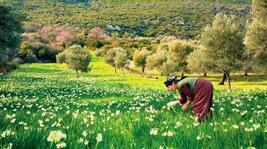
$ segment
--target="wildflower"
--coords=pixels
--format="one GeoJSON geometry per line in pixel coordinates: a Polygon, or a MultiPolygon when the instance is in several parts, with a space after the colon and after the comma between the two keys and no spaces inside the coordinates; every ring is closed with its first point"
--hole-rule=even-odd
{"type": "Polygon", "coordinates": [[[253,128],[245,128],[245,131],[248,132],[252,132],[253,130],[253,128]]]}
{"type": "Polygon", "coordinates": [[[117,115],[117,117],[120,113],[119,109],[118,111],[117,109],[115,115],[117,115]]]}
{"type": "Polygon", "coordinates": [[[255,130],[259,128],[260,128],[260,124],[253,124],[252,126],[255,130]]]}
{"type": "Polygon", "coordinates": [[[83,131],[82,134],[85,138],[87,136],[87,132],[85,131],[83,131]]]}
{"type": "Polygon", "coordinates": [[[66,143],[63,142],[61,143],[56,144],[56,146],[58,149],[66,147],[66,143]]]}
{"type": "Polygon", "coordinates": [[[72,113],[73,117],[76,118],[78,117],[78,113],[72,113]]]}
{"type": "Polygon", "coordinates": [[[96,138],[97,142],[98,143],[102,141],[102,134],[100,133],[98,133],[96,138]]]}
{"type": "Polygon", "coordinates": [[[87,140],[85,140],[84,143],[84,145],[88,145],[89,141],[87,140]]]}
{"type": "Polygon", "coordinates": [[[245,112],[244,110],[241,114],[241,116],[245,115],[247,113],[247,109],[245,112]]]}
{"type": "Polygon", "coordinates": [[[46,125],[44,125],[42,120],[38,120],[38,122],[40,126],[40,127],[44,127],[46,125]]]}
{"type": "Polygon", "coordinates": [[[201,136],[197,136],[196,139],[198,140],[202,139],[201,136]]]}
{"type": "Polygon", "coordinates": [[[11,123],[15,123],[16,119],[17,118],[13,118],[11,121],[11,123]]]}
{"type": "Polygon", "coordinates": [[[240,128],[239,127],[238,125],[233,125],[232,127],[236,129],[240,128]]]}
{"type": "Polygon", "coordinates": [[[60,131],[51,131],[47,139],[47,141],[52,142],[57,142],[61,140],[62,138],[66,138],[67,137],[66,134],[65,134],[60,131]]]}
{"type": "Polygon", "coordinates": [[[166,132],[165,132],[161,135],[164,136],[172,137],[174,134],[174,133],[170,131],[166,132]]]}
{"type": "Polygon", "coordinates": [[[206,137],[210,139],[213,138],[211,136],[207,135],[206,137]]]}
{"type": "Polygon", "coordinates": [[[4,131],[3,131],[1,135],[2,139],[3,138],[14,135],[15,133],[15,132],[9,129],[8,129],[4,131]]]}
{"type": "Polygon", "coordinates": [[[158,131],[158,128],[152,128],[150,131],[150,135],[157,135],[158,131]]]}
{"type": "Polygon", "coordinates": [[[182,124],[182,123],[178,121],[177,120],[175,128],[177,128],[183,125],[182,124]]]}
{"type": "Polygon", "coordinates": [[[83,138],[79,138],[78,143],[82,143],[84,140],[83,138]]]}

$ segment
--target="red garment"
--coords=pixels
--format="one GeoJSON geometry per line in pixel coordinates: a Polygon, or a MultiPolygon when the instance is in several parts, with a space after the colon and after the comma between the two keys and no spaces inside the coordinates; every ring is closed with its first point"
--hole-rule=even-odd
{"type": "Polygon", "coordinates": [[[179,100],[181,104],[183,104],[187,101],[187,97],[192,100],[193,100],[194,96],[195,96],[194,92],[190,89],[189,85],[183,85],[181,90],[182,92],[181,91],[180,96],[181,98],[179,100]]]}
{"type": "Polygon", "coordinates": [[[192,102],[192,109],[196,116],[198,116],[200,120],[204,118],[209,114],[211,114],[212,101],[213,95],[213,84],[206,80],[198,79],[196,82],[194,89],[194,91],[191,90],[188,85],[184,85],[181,90],[180,97],[181,95],[181,99],[179,99],[180,103],[184,104],[187,100],[187,98],[191,100],[192,102]]]}

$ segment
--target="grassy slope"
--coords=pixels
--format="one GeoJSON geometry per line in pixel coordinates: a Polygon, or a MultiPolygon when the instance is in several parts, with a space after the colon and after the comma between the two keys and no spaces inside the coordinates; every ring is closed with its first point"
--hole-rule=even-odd
{"type": "MultiPolygon", "coordinates": [[[[84,81],[93,79],[94,80],[104,80],[108,81],[112,83],[122,84],[126,84],[133,87],[146,88],[163,89],[164,91],[165,87],[162,83],[166,78],[158,75],[155,75],[151,78],[146,77],[139,74],[135,74],[125,71],[125,75],[123,75],[122,70],[117,70],[117,73],[114,72],[114,68],[110,65],[106,64],[102,58],[96,58],[94,55],[92,61],[90,64],[91,71],[87,73],[82,73],[80,78],[78,80],[84,81]],[[158,79],[155,78],[158,77],[158,79]]],[[[235,89],[239,88],[246,89],[267,89],[267,76],[263,75],[249,74],[249,76],[245,76],[241,74],[232,74],[232,87],[235,89]]],[[[72,79],[76,80],[75,72],[66,68],[68,67],[64,64],[34,64],[30,65],[28,71],[30,71],[30,74],[37,75],[34,73],[41,73],[46,71],[65,71],[69,72],[66,79],[72,79]]],[[[214,85],[215,89],[227,89],[228,85],[221,86],[217,85],[217,84],[221,78],[222,74],[207,74],[211,75],[203,79],[210,80],[214,85]]],[[[22,65],[23,70],[27,71],[26,65],[22,65]]],[[[54,78],[61,77],[60,76],[51,76],[54,78]]],[[[196,75],[187,75],[190,76],[198,76],[196,75]]]]}
{"type": "MultiPolygon", "coordinates": [[[[59,25],[68,24],[72,26],[89,29],[98,26],[106,28],[108,24],[122,27],[122,32],[135,33],[142,36],[176,35],[185,38],[193,38],[197,36],[206,25],[212,21],[213,17],[216,13],[216,11],[240,16],[241,22],[245,23],[246,19],[249,15],[249,2],[245,2],[237,3],[233,1],[218,1],[218,4],[213,1],[194,0],[190,1],[180,0],[170,1],[172,0],[164,1],[155,0],[149,1],[140,1],[136,0],[130,1],[102,1],[99,9],[92,9],[90,6],[81,4],[71,4],[55,3],[51,1],[39,1],[41,0],[25,1],[23,4],[13,0],[12,6],[16,9],[26,13],[27,17],[27,22],[46,24],[54,24],[59,25]]],[[[113,32],[110,29],[109,32],[113,32]]]]}

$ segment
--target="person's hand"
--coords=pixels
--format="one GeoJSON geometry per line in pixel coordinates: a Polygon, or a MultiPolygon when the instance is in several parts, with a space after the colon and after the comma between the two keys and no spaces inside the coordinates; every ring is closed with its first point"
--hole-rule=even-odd
{"type": "Polygon", "coordinates": [[[179,101],[172,101],[168,103],[167,104],[167,108],[173,107],[173,106],[177,105],[179,101]]]}
{"type": "Polygon", "coordinates": [[[185,112],[188,108],[188,105],[186,104],[185,103],[182,107],[182,108],[185,112]]]}

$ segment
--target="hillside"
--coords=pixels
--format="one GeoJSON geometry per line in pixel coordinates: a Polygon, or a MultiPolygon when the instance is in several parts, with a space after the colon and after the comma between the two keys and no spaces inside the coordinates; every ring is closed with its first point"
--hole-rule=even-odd
{"type": "Polygon", "coordinates": [[[233,14],[239,16],[241,22],[245,24],[246,20],[249,16],[250,10],[250,1],[230,0],[217,1],[209,0],[211,1],[195,0],[188,1],[182,0],[168,0],[164,1],[156,0],[147,0],[143,1],[139,0],[130,0],[126,1],[120,0],[107,0],[93,1],[93,2],[86,0],[34,0],[29,1],[27,0],[10,0],[5,3],[11,5],[20,12],[26,14],[26,23],[62,25],[68,24],[74,27],[79,27],[83,29],[90,29],[97,26],[104,28],[110,35],[113,32],[119,32],[121,36],[124,35],[152,36],[171,35],[186,39],[198,37],[204,27],[212,21],[215,14],[221,12],[228,14],[233,14]]]}

